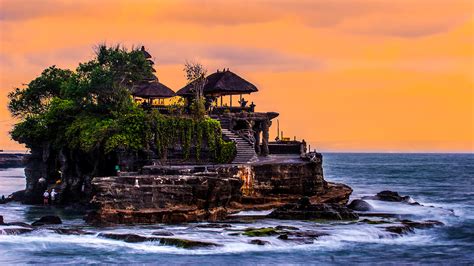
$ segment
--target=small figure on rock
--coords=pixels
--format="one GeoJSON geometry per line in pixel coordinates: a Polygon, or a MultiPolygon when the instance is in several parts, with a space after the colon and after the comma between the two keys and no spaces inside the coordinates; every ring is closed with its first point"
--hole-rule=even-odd
{"type": "Polygon", "coordinates": [[[48,190],[45,190],[44,194],[43,192],[43,201],[44,205],[48,205],[49,203],[49,198],[50,194],[49,194],[48,190]]]}
{"type": "Polygon", "coordinates": [[[54,187],[51,192],[51,202],[52,204],[55,203],[57,194],[59,194],[55,191],[54,187]]]}

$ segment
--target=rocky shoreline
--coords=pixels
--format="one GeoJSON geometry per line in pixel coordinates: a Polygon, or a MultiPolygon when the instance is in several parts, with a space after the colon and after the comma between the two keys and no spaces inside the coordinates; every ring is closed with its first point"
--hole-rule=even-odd
{"type": "MultiPolygon", "coordinates": [[[[380,213],[374,213],[368,210],[371,205],[362,199],[355,199],[348,206],[335,203],[311,203],[309,197],[303,197],[298,202],[285,204],[272,210],[268,215],[250,216],[243,214],[231,215],[213,223],[208,221],[204,223],[190,223],[186,221],[178,222],[181,226],[205,230],[219,230],[230,236],[248,238],[247,243],[254,245],[270,245],[269,239],[276,239],[280,241],[298,244],[311,244],[323,237],[330,236],[338,232],[323,230],[321,226],[315,226],[310,230],[301,228],[297,225],[284,225],[283,220],[298,220],[324,224],[338,222],[347,225],[372,225],[386,232],[382,237],[394,238],[413,233],[417,230],[424,230],[445,225],[441,222],[434,220],[422,220],[416,221],[380,213]],[[283,223],[268,227],[242,227],[241,224],[256,224],[265,219],[272,219],[283,223]]],[[[107,239],[129,243],[145,243],[149,242],[164,246],[170,246],[185,249],[206,249],[219,247],[223,245],[205,240],[195,240],[182,238],[167,230],[165,225],[151,225],[144,227],[152,230],[150,234],[110,232],[110,229],[115,227],[96,227],[92,232],[90,227],[64,225],[60,217],[48,215],[36,220],[30,224],[22,222],[6,222],[0,215],[0,235],[25,235],[40,231],[50,232],[60,235],[87,235],[102,239],[107,239]]],[[[406,197],[400,196],[397,192],[383,191],[372,197],[374,201],[384,201],[390,204],[402,204],[413,205],[405,201],[406,197]],[[391,195],[390,200],[383,195],[391,195]]],[[[417,205],[421,207],[434,208],[429,206],[417,205]]]]}

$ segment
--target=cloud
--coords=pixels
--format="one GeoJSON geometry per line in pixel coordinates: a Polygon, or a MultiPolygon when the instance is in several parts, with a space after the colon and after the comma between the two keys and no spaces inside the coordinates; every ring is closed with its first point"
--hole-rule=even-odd
{"type": "Polygon", "coordinates": [[[472,17],[472,2],[465,0],[455,0],[451,1],[435,0],[423,0],[413,1],[403,0],[395,1],[373,0],[355,0],[349,1],[335,0],[331,1],[327,0],[322,0],[318,1],[303,1],[296,5],[285,4],[284,6],[288,13],[297,14],[300,21],[312,27],[321,28],[329,28],[349,33],[369,35],[392,36],[408,38],[413,38],[445,32],[450,30],[456,26],[460,25],[472,17]]]}
{"type": "MultiPolygon", "coordinates": [[[[220,45],[210,45],[187,42],[163,42],[151,42],[145,44],[147,50],[152,54],[157,70],[160,66],[169,65],[181,65],[187,60],[193,60],[198,61],[204,64],[211,70],[219,68],[237,68],[252,71],[274,71],[278,72],[291,71],[302,71],[319,69],[324,66],[322,60],[297,54],[287,53],[275,50],[251,47],[230,46],[220,45]]],[[[16,55],[0,54],[0,62],[3,68],[9,67],[14,68],[26,68],[43,69],[52,65],[57,65],[58,67],[74,69],[79,63],[92,59],[94,55],[93,47],[96,45],[92,43],[88,45],[72,46],[45,51],[30,52],[23,55],[16,55]]]]}
{"type": "Polygon", "coordinates": [[[25,20],[39,17],[48,16],[52,16],[63,13],[67,13],[77,11],[81,9],[81,5],[77,2],[67,2],[55,0],[45,0],[41,1],[27,0],[14,0],[16,1],[0,0],[0,20],[5,21],[12,21],[25,20]]]}
{"type": "Polygon", "coordinates": [[[68,19],[83,17],[100,20],[108,20],[123,19],[132,21],[139,19],[148,18],[157,23],[180,23],[203,27],[216,26],[232,27],[247,24],[265,23],[284,20],[296,22],[310,27],[330,29],[357,34],[391,36],[410,38],[434,34],[447,31],[472,17],[472,2],[468,0],[454,0],[450,1],[442,0],[400,0],[396,1],[382,0],[301,0],[297,2],[290,0],[268,0],[256,1],[234,0],[221,1],[213,0],[185,0],[163,1],[142,0],[136,1],[129,0],[73,1],[47,0],[38,1],[34,0],[18,0],[12,1],[0,0],[0,21],[16,21],[27,20],[45,17],[50,18],[62,17],[68,19]]]}
{"type": "Polygon", "coordinates": [[[156,42],[148,45],[147,48],[156,58],[157,64],[181,64],[188,60],[204,60],[217,67],[235,67],[244,68],[250,70],[271,71],[285,71],[308,70],[318,69],[323,67],[323,62],[319,59],[296,54],[285,53],[276,50],[251,47],[195,44],[195,43],[156,42]]]}

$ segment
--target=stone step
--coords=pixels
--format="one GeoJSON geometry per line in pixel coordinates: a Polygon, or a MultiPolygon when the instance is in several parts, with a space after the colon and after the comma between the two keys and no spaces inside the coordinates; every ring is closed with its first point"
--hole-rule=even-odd
{"type": "Polygon", "coordinates": [[[222,130],[222,134],[228,139],[236,144],[236,155],[232,163],[237,164],[245,164],[250,163],[254,161],[258,158],[254,149],[253,145],[248,142],[248,141],[237,134],[226,128],[225,127],[225,122],[221,122],[222,130]]]}

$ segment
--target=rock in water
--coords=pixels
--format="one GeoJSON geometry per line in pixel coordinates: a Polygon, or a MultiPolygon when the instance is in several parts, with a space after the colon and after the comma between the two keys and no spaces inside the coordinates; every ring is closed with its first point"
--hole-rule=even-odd
{"type": "Polygon", "coordinates": [[[13,201],[19,202],[23,202],[25,198],[25,190],[20,190],[15,192],[10,195],[9,195],[8,199],[12,200],[13,201]]]}
{"type": "Polygon", "coordinates": [[[57,216],[43,216],[38,220],[32,223],[32,226],[40,226],[45,225],[58,224],[62,224],[62,223],[61,219],[57,216]]]}
{"type": "Polygon", "coordinates": [[[409,220],[402,220],[401,223],[412,228],[420,229],[424,229],[431,228],[437,226],[442,226],[445,224],[441,222],[433,220],[429,220],[417,222],[409,220]]]}
{"type": "Polygon", "coordinates": [[[50,230],[51,230],[58,234],[65,235],[90,235],[95,233],[85,231],[80,229],[76,229],[60,228],[50,228],[50,230]]]}
{"type": "Polygon", "coordinates": [[[243,234],[244,235],[251,237],[257,237],[268,236],[277,235],[280,233],[277,229],[270,227],[266,228],[247,228],[243,234]]]}
{"type": "Polygon", "coordinates": [[[378,193],[374,196],[366,197],[362,197],[365,199],[370,199],[383,201],[396,202],[410,202],[411,198],[408,196],[403,196],[399,195],[399,193],[391,191],[383,191],[378,193]]]}
{"type": "Polygon", "coordinates": [[[413,232],[413,228],[409,227],[411,226],[401,225],[403,226],[391,226],[385,227],[385,230],[392,233],[399,234],[399,235],[411,233],[413,232]]]}
{"type": "Polygon", "coordinates": [[[110,239],[119,240],[129,243],[154,242],[158,242],[162,245],[174,246],[176,247],[189,249],[206,247],[210,247],[219,246],[218,244],[207,242],[198,241],[182,239],[174,238],[147,237],[134,234],[121,234],[105,233],[101,233],[97,236],[110,239]]]}
{"type": "Polygon", "coordinates": [[[182,239],[174,238],[161,238],[160,240],[160,244],[164,245],[175,246],[181,248],[189,249],[200,248],[205,248],[219,246],[221,245],[213,243],[207,242],[198,241],[182,239]]]}
{"type": "Polygon", "coordinates": [[[97,236],[101,237],[116,240],[120,240],[129,243],[139,243],[149,241],[159,241],[160,239],[161,238],[150,237],[146,237],[134,234],[121,234],[105,233],[101,233],[97,236]]]}
{"type": "Polygon", "coordinates": [[[296,220],[311,220],[315,219],[338,220],[354,220],[359,218],[357,214],[350,209],[342,205],[336,204],[308,204],[290,203],[278,208],[271,213],[268,217],[273,218],[279,219],[296,220]]]}
{"type": "Polygon", "coordinates": [[[358,199],[354,199],[348,206],[348,208],[357,211],[369,211],[373,210],[373,208],[370,204],[363,200],[358,199]]]}
{"type": "Polygon", "coordinates": [[[173,236],[174,234],[170,232],[166,231],[156,231],[152,233],[152,235],[157,236],[173,236]]]}
{"type": "Polygon", "coordinates": [[[408,220],[402,220],[401,223],[403,224],[396,226],[391,226],[385,227],[385,230],[389,232],[402,235],[402,234],[406,234],[414,232],[414,229],[428,229],[436,226],[440,226],[444,225],[443,223],[438,221],[432,220],[421,221],[419,222],[408,220]]]}
{"type": "Polygon", "coordinates": [[[26,228],[6,228],[2,230],[0,230],[0,236],[1,234],[10,235],[18,235],[31,232],[34,229],[26,228]]]}
{"type": "Polygon", "coordinates": [[[251,244],[260,245],[262,245],[270,244],[270,242],[258,239],[255,239],[248,242],[251,244]]]}
{"type": "Polygon", "coordinates": [[[33,228],[32,226],[26,223],[22,222],[9,222],[11,223],[6,223],[3,225],[10,226],[18,226],[28,228],[33,228]]]}
{"type": "Polygon", "coordinates": [[[2,217],[0,214],[0,225],[3,225],[4,223],[3,215],[2,217]]]}

